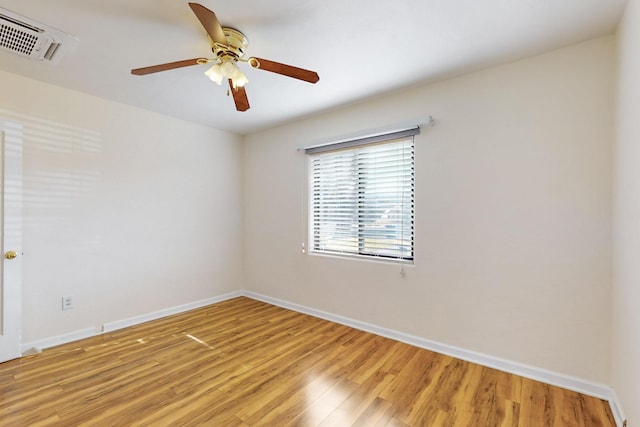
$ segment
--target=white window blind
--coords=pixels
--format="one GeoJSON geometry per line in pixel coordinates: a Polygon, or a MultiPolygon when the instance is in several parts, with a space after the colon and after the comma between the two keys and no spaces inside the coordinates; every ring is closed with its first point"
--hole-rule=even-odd
{"type": "Polygon", "coordinates": [[[420,131],[416,128],[386,136],[338,144],[333,151],[329,146],[306,151],[310,153],[310,249],[315,252],[373,257],[401,260],[413,260],[414,244],[414,135],[420,131]]]}

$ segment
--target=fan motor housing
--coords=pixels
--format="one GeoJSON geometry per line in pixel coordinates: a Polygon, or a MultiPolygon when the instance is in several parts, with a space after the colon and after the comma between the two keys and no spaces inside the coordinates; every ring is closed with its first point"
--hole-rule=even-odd
{"type": "Polygon", "coordinates": [[[227,43],[225,46],[210,39],[213,54],[219,58],[229,58],[238,59],[243,57],[245,53],[245,50],[248,46],[249,42],[245,35],[241,32],[233,28],[227,27],[223,27],[223,31],[227,39],[227,43]]]}

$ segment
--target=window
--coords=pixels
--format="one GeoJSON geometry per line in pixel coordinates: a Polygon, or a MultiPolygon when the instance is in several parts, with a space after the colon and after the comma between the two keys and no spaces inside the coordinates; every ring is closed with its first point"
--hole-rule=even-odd
{"type": "Polygon", "coordinates": [[[416,128],[392,134],[312,149],[308,149],[310,166],[310,248],[312,252],[372,257],[413,261],[414,247],[414,136],[420,130],[416,128]]]}

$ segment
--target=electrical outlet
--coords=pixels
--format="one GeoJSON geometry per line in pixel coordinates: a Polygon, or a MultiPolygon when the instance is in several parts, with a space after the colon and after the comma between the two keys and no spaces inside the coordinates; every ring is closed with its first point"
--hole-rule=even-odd
{"type": "Polygon", "coordinates": [[[72,309],[73,307],[73,301],[72,296],[66,296],[62,297],[62,309],[63,311],[72,309]]]}

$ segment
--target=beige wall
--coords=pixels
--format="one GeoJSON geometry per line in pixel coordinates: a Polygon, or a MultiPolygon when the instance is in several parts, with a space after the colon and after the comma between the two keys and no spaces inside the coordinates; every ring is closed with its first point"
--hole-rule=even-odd
{"type": "Polygon", "coordinates": [[[629,425],[640,425],[640,224],[640,44],[640,0],[630,0],[618,33],[619,71],[617,108],[618,114],[616,143],[614,153],[614,274],[612,306],[613,320],[613,355],[612,359],[613,385],[629,420],[629,425]]]}
{"type": "Polygon", "coordinates": [[[237,136],[4,73],[0,73],[0,115],[8,116],[25,123],[24,174],[23,343],[71,333],[86,328],[98,328],[103,324],[209,298],[242,288],[241,248],[242,204],[241,145],[237,136]],[[61,312],[61,298],[64,294],[73,296],[75,309],[61,312]]]}
{"type": "Polygon", "coordinates": [[[248,136],[245,141],[245,289],[439,342],[602,383],[610,384],[611,200],[611,158],[615,38],[605,37],[536,57],[382,97],[292,124],[248,136]],[[425,129],[416,139],[416,262],[402,278],[398,265],[301,254],[300,245],[305,238],[304,194],[305,158],[296,148],[340,136],[392,124],[427,114],[435,116],[437,126],[425,129]]]}

